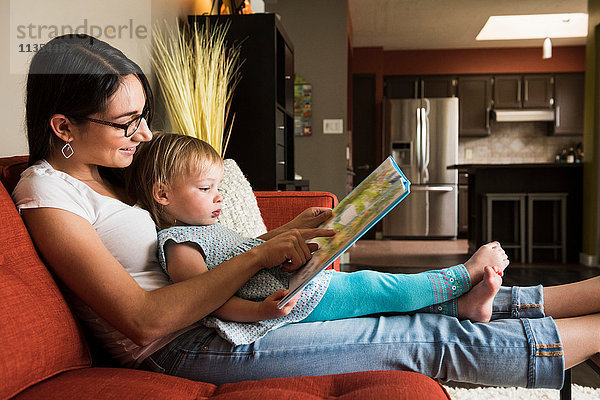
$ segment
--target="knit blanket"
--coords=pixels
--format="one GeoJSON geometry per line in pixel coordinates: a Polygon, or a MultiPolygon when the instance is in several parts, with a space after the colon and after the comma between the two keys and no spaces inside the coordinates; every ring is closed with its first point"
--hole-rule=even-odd
{"type": "Polygon", "coordinates": [[[221,192],[223,196],[222,211],[218,218],[219,223],[235,231],[241,235],[249,238],[253,238],[262,235],[268,231],[264,223],[253,191],[249,182],[235,161],[231,159],[225,159],[223,181],[221,187],[221,192]]]}

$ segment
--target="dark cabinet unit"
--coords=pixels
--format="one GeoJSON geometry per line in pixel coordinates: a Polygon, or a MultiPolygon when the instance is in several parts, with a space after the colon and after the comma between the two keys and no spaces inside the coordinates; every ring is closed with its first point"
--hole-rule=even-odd
{"type": "Polygon", "coordinates": [[[457,95],[457,76],[386,76],[384,80],[385,96],[390,99],[411,98],[425,98],[454,97],[457,95]]]}
{"type": "Polygon", "coordinates": [[[554,76],[550,75],[523,75],[523,108],[552,108],[554,101],[553,91],[554,83],[554,76]]]}
{"type": "Polygon", "coordinates": [[[555,111],[554,128],[549,130],[550,134],[559,135],[583,135],[584,73],[558,73],[554,74],[513,74],[485,75],[458,75],[384,76],[384,96],[391,99],[410,98],[459,97],[459,137],[487,136],[491,134],[490,120],[492,107],[496,109],[546,109],[555,111]]]}
{"type": "Polygon", "coordinates": [[[207,16],[189,16],[189,24],[217,24],[230,23],[226,38],[229,46],[238,46],[240,50],[240,80],[233,94],[230,115],[234,115],[233,127],[225,156],[236,161],[250,182],[254,190],[278,190],[278,185],[294,179],[294,107],[293,103],[294,89],[294,61],[293,46],[275,14],[263,14],[207,16]]]}
{"type": "Polygon", "coordinates": [[[455,97],[457,94],[457,77],[453,76],[433,76],[429,77],[422,77],[420,83],[421,97],[427,98],[450,97],[455,97]]]}
{"type": "Polygon", "coordinates": [[[552,134],[557,135],[583,135],[584,93],[584,73],[566,73],[555,75],[555,119],[552,134]]]}
{"type": "Polygon", "coordinates": [[[384,79],[384,96],[391,99],[412,98],[419,98],[419,78],[416,76],[386,76],[384,79]]]}
{"type": "Polygon", "coordinates": [[[459,113],[459,136],[485,136],[490,135],[490,111],[492,104],[492,77],[488,75],[478,75],[476,76],[458,76],[458,83],[459,113]]]}
{"type": "Polygon", "coordinates": [[[505,108],[551,108],[553,104],[553,91],[554,79],[553,75],[543,74],[533,75],[498,75],[494,76],[494,108],[500,109],[505,108]]]}
{"type": "Polygon", "coordinates": [[[502,75],[494,77],[494,104],[495,108],[520,108],[522,95],[521,90],[521,75],[502,75]]]}

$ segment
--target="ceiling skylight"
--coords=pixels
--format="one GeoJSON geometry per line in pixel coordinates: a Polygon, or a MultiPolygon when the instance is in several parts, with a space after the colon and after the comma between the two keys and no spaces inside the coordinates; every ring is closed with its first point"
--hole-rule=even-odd
{"type": "Polygon", "coordinates": [[[499,40],[555,38],[586,37],[588,26],[588,15],[584,13],[569,13],[565,14],[545,14],[491,16],[479,33],[476,38],[478,40],[499,40]]]}

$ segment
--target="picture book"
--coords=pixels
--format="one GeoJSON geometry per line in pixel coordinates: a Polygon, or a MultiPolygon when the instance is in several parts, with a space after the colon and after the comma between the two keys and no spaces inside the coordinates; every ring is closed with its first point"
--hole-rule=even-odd
{"type": "Polygon", "coordinates": [[[290,293],[280,301],[277,307],[281,308],[302,290],[313,278],[330,265],[353,244],[392,209],[410,193],[410,183],[391,156],[390,156],[365,179],[333,209],[332,217],[318,227],[325,229],[335,229],[337,232],[335,236],[317,238],[312,241],[319,245],[319,249],[313,253],[312,258],[302,267],[292,274],[289,287],[290,293]]]}

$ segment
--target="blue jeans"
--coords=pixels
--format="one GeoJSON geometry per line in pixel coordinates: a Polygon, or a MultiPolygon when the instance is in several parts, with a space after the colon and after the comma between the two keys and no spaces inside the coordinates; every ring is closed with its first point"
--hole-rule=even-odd
{"type": "Polygon", "coordinates": [[[294,323],[275,330],[250,345],[233,346],[208,328],[199,328],[185,333],[144,360],[141,367],[163,373],[216,384],[279,377],[332,374],[371,370],[396,370],[415,371],[437,379],[481,384],[538,388],[560,388],[563,382],[564,360],[560,338],[555,322],[543,313],[542,286],[523,288],[502,287],[494,302],[494,320],[489,323],[474,323],[439,314],[423,314],[364,317],[324,322],[294,323]]]}

